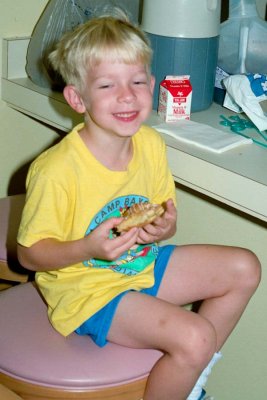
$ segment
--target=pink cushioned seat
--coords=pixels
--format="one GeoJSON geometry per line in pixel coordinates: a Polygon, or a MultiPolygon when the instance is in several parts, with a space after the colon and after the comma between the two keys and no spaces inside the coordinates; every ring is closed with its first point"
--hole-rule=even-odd
{"type": "MultiPolygon", "coordinates": [[[[56,398],[73,398],[67,396],[66,392],[75,392],[75,398],[120,399],[127,399],[136,400],[142,397],[146,379],[152,367],[162,354],[158,351],[127,348],[113,344],[109,344],[102,348],[97,347],[89,337],[72,334],[65,339],[53,329],[47,317],[47,308],[35,286],[31,283],[24,283],[0,293],[0,382],[14,390],[24,398],[31,399],[36,397],[26,397],[26,390],[21,383],[47,388],[61,390],[65,395],[56,398]],[[129,395],[124,394],[121,398],[118,393],[113,397],[108,397],[104,393],[102,397],[84,397],[84,393],[101,392],[106,388],[118,387],[122,385],[131,384],[138,381],[142,381],[141,392],[139,387],[138,391],[129,395]],[[17,382],[20,382],[21,390],[16,390],[17,382]]],[[[51,399],[47,396],[39,398],[46,399],[51,399]]]]}

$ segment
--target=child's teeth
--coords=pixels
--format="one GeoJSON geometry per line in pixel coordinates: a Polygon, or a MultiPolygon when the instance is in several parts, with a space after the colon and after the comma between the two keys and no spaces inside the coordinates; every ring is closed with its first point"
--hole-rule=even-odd
{"type": "Polygon", "coordinates": [[[120,117],[128,117],[134,114],[132,113],[118,113],[120,114],[116,114],[120,117]]]}

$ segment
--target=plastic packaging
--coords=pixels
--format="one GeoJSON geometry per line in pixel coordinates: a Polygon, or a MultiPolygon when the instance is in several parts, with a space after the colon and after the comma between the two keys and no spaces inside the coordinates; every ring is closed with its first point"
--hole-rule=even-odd
{"type": "Polygon", "coordinates": [[[255,0],[229,0],[229,18],[221,24],[220,29],[218,64],[216,74],[214,96],[214,101],[222,105],[225,97],[225,88],[223,83],[223,79],[230,75],[249,73],[267,75],[267,23],[258,16],[255,0]]]}
{"type": "Polygon", "coordinates": [[[143,0],[143,6],[142,25],[143,30],[147,32],[154,52],[152,66],[152,72],[156,79],[153,108],[157,110],[160,82],[168,75],[190,75],[190,79],[193,89],[191,112],[203,110],[209,107],[212,102],[213,98],[215,75],[218,54],[221,0],[181,0],[177,1],[171,0],[143,0]]]}
{"type": "Polygon", "coordinates": [[[260,103],[267,100],[267,76],[259,74],[235,74],[224,79],[224,84],[227,90],[223,106],[237,112],[243,111],[255,125],[259,131],[263,131],[267,129],[267,116],[261,107],[260,103]]]}
{"type": "Polygon", "coordinates": [[[229,0],[229,19],[221,24],[219,45],[218,66],[223,70],[229,74],[252,73],[267,74],[267,22],[263,21],[258,15],[256,7],[255,0],[229,0]]]}
{"type": "Polygon", "coordinates": [[[71,1],[59,0],[50,0],[36,25],[28,47],[26,70],[28,75],[35,84],[44,87],[61,86],[63,83],[60,76],[57,76],[51,68],[47,60],[47,56],[61,36],[67,31],[71,30],[76,26],[86,21],[87,17],[86,0],[80,0],[77,4],[71,1]]]}
{"type": "Polygon", "coordinates": [[[111,13],[114,7],[118,7],[125,11],[131,20],[136,24],[139,20],[139,0],[50,0],[35,27],[29,45],[27,53],[27,59],[26,70],[28,75],[35,84],[44,87],[56,89],[62,89],[63,83],[61,77],[56,74],[52,69],[48,61],[47,57],[63,34],[68,31],[73,30],[77,25],[81,24],[94,17],[106,12],[111,13]]]}

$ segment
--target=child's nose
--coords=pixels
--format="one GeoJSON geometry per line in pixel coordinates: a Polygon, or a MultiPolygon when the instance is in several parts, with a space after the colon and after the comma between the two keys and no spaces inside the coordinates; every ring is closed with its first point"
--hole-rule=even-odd
{"type": "Polygon", "coordinates": [[[126,85],[122,87],[121,88],[118,96],[118,100],[121,102],[131,102],[136,98],[135,93],[133,89],[130,85],[126,85]]]}

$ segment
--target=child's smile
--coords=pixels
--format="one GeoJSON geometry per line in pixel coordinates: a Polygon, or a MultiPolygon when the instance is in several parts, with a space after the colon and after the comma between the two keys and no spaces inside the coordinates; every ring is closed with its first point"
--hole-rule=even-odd
{"type": "Polygon", "coordinates": [[[137,112],[136,112],[131,112],[127,113],[115,113],[113,114],[115,118],[124,122],[130,122],[136,119],[134,118],[137,118],[138,114],[137,112]]]}

